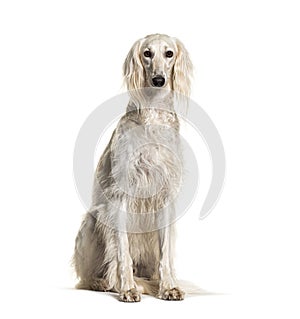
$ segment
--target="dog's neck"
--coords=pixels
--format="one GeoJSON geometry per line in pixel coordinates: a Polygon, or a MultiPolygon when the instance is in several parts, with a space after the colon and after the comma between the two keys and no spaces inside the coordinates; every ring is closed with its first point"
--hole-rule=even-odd
{"type": "Polygon", "coordinates": [[[130,111],[147,109],[151,108],[152,109],[161,109],[170,111],[174,111],[174,92],[170,90],[165,89],[149,88],[145,88],[140,90],[132,91],[130,93],[130,100],[127,108],[127,112],[130,111]]]}

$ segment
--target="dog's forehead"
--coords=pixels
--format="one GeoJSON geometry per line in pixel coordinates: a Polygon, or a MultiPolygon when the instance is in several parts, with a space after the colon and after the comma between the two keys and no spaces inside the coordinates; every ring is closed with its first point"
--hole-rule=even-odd
{"type": "Polygon", "coordinates": [[[155,49],[162,49],[175,48],[175,45],[171,38],[156,38],[154,39],[146,39],[143,45],[144,48],[155,49]]]}

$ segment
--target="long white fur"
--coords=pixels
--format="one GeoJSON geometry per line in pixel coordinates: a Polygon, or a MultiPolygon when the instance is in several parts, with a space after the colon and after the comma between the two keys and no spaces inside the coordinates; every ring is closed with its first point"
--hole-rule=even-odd
{"type": "Polygon", "coordinates": [[[131,98],[126,113],[119,122],[107,147],[101,157],[95,173],[92,204],[90,209],[85,216],[76,239],[74,258],[74,265],[79,281],[76,288],[118,292],[121,301],[139,301],[143,292],[168,300],[182,300],[185,294],[178,285],[173,265],[174,243],[174,226],[171,221],[175,210],[173,202],[180,188],[182,175],[180,143],[179,138],[179,122],[174,109],[174,104],[177,96],[188,97],[190,92],[190,79],[192,71],[192,65],[186,50],[180,41],[165,35],[153,34],[137,41],[130,50],[124,63],[124,78],[131,98]],[[148,92],[140,89],[153,87],[152,78],[158,75],[164,76],[165,80],[163,90],[152,89],[148,92]],[[151,58],[144,56],[144,50],[150,50],[152,54],[151,58]],[[170,50],[175,54],[171,58],[166,56],[166,50],[170,50]],[[154,228],[155,223],[167,226],[154,228]]]}

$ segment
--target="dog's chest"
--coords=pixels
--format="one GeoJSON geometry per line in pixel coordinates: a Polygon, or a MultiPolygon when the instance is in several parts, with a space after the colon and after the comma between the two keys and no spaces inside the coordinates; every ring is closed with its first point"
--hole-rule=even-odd
{"type": "Polygon", "coordinates": [[[164,111],[146,110],[138,121],[131,121],[130,126],[126,120],[126,126],[120,125],[119,137],[114,146],[113,153],[113,163],[112,172],[117,184],[121,185],[125,192],[129,193],[133,193],[139,197],[144,198],[152,197],[163,192],[165,197],[174,190],[178,188],[181,182],[182,165],[179,136],[179,123],[175,112],[164,111]]]}

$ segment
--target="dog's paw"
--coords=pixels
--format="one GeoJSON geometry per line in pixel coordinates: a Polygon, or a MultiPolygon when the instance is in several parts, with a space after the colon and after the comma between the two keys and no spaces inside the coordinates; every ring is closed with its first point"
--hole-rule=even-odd
{"type": "Polygon", "coordinates": [[[141,299],[141,294],[134,288],[124,292],[120,292],[119,299],[120,301],[125,302],[139,302],[141,299]]]}
{"type": "Polygon", "coordinates": [[[102,278],[97,278],[92,281],[90,285],[90,289],[96,291],[108,291],[109,289],[108,283],[107,280],[106,280],[102,278]]]}
{"type": "Polygon", "coordinates": [[[184,298],[185,293],[180,289],[178,287],[174,287],[176,288],[166,289],[162,290],[159,294],[158,296],[160,299],[167,300],[183,300],[184,298]]]}

